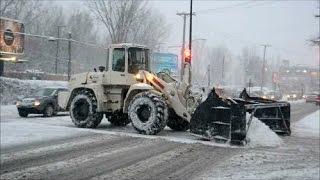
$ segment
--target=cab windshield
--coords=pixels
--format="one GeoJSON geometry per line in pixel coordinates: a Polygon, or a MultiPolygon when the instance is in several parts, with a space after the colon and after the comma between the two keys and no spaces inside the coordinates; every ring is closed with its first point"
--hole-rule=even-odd
{"type": "Polygon", "coordinates": [[[128,51],[128,72],[132,74],[134,74],[138,73],[139,70],[148,70],[148,50],[139,48],[129,48],[128,51]]]}
{"type": "Polygon", "coordinates": [[[41,89],[35,92],[35,96],[49,96],[53,95],[53,94],[55,91],[55,89],[45,88],[46,89],[41,89]]]}

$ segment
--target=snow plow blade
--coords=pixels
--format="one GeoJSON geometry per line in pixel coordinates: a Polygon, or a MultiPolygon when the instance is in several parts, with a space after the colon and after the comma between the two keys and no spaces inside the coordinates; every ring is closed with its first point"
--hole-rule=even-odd
{"type": "Polygon", "coordinates": [[[208,140],[214,140],[218,142],[230,142],[230,144],[240,145],[244,144],[246,136],[246,114],[245,110],[244,103],[234,101],[233,99],[224,99],[218,96],[213,89],[209,94],[207,99],[197,107],[191,118],[190,123],[190,133],[208,140]]]}
{"type": "Polygon", "coordinates": [[[282,102],[258,97],[250,97],[246,91],[246,89],[244,89],[240,95],[240,99],[235,99],[235,101],[242,101],[244,100],[245,107],[247,112],[251,114],[250,121],[251,121],[253,117],[257,118],[268,126],[272,130],[278,134],[283,135],[289,135],[291,134],[290,123],[290,103],[286,102],[282,102]]]}

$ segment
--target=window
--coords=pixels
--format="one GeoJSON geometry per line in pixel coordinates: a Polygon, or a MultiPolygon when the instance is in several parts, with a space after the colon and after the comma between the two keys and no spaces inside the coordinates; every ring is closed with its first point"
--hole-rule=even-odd
{"type": "Polygon", "coordinates": [[[112,66],[112,70],[115,71],[124,72],[125,70],[125,49],[123,48],[117,48],[113,49],[113,55],[112,66]]]}
{"type": "Polygon", "coordinates": [[[35,96],[49,96],[53,95],[56,90],[57,89],[44,88],[46,89],[41,89],[35,92],[35,96]]]}
{"type": "Polygon", "coordinates": [[[148,62],[147,60],[148,54],[147,50],[142,49],[138,48],[129,48],[128,53],[128,64],[129,64],[128,68],[128,72],[134,74],[138,73],[139,70],[147,70],[148,65],[147,62],[148,62]]]}

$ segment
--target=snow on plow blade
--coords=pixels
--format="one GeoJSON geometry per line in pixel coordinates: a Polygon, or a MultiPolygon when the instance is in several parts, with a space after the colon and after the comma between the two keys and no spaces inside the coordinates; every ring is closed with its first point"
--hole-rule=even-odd
{"type": "Polygon", "coordinates": [[[251,114],[250,121],[251,121],[253,116],[257,118],[268,126],[269,126],[270,129],[279,134],[288,135],[292,134],[291,133],[290,126],[290,103],[286,102],[280,102],[272,100],[260,98],[261,97],[250,97],[247,93],[245,89],[244,89],[240,95],[240,99],[234,99],[238,102],[239,101],[245,101],[245,105],[246,111],[250,113],[251,114]]]}
{"type": "Polygon", "coordinates": [[[209,94],[207,99],[197,107],[194,113],[191,118],[190,123],[190,133],[200,136],[205,139],[212,140],[219,142],[230,142],[231,144],[235,144],[240,145],[244,143],[246,136],[246,113],[244,103],[238,102],[231,99],[223,99],[218,96],[213,89],[209,94]]]}

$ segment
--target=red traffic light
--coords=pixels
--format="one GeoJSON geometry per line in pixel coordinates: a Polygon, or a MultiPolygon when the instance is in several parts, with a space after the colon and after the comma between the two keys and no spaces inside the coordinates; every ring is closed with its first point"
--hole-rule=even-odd
{"type": "Polygon", "coordinates": [[[184,58],[185,62],[186,62],[190,64],[191,64],[191,53],[189,49],[185,49],[184,52],[184,58]]]}

